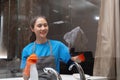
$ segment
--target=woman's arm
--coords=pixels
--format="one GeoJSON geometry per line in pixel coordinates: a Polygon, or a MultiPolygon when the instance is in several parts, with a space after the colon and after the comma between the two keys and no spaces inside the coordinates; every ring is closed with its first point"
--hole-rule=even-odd
{"type": "Polygon", "coordinates": [[[24,69],[20,71],[22,71],[23,80],[29,80],[29,76],[26,76],[24,73],[24,69]]]}
{"type": "Polygon", "coordinates": [[[23,74],[23,79],[25,80],[29,80],[29,77],[23,74]]]}

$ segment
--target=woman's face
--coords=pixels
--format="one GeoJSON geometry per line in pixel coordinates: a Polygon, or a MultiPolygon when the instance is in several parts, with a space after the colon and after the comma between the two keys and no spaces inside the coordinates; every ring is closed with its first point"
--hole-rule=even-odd
{"type": "Polygon", "coordinates": [[[36,21],[34,25],[34,28],[31,28],[32,32],[34,32],[36,36],[36,40],[37,39],[43,38],[42,39],[46,38],[46,37],[48,33],[49,27],[48,29],[48,24],[46,20],[47,19],[45,19],[41,17],[39,17],[36,21]]]}

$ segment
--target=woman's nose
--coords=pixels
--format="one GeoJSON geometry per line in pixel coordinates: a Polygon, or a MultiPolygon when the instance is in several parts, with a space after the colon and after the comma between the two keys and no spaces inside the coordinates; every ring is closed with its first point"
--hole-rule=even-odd
{"type": "Polygon", "coordinates": [[[43,31],[45,28],[45,26],[43,24],[41,28],[43,31]]]}

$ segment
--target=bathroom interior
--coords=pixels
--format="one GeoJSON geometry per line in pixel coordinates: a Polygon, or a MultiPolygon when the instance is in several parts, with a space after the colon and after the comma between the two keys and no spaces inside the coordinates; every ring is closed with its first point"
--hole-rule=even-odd
{"type": "MultiPolygon", "coordinates": [[[[69,45],[64,38],[65,34],[78,27],[83,31],[82,36],[86,38],[84,39],[87,41],[81,40],[77,42],[78,46],[71,46],[71,55],[74,56],[79,54],[80,53],[84,53],[86,60],[85,62],[80,63],[84,71],[84,73],[92,76],[93,74],[94,62],[94,58],[96,46],[97,36],[98,25],[100,8],[101,4],[100,5],[101,0],[0,0],[0,7],[1,11],[0,22],[0,68],[0,79],[17,77],[21,77],[22,75],[20,68],[21,52],[24,46],[29,43],[29,39],[31,35],[31,32],[29,26],[30,20],[33,16],[40,15],[40,14],[44,15],[48,18],[50,30],[49,31],[48,38],[53,39],[59,40],[66,44],[69,48],[69,45]],[[79,44],[83,44],[81,43],[84,42],[86,43],[84,45],[79,47],[79,44]],[[76,49],[79,48],[76,52],[75,48],[76,49]]],[[[73,71],[68,71],[65,64],[61,62],[61,70],[60,74],[65,74],[70,75],[74,73],[74,69],[73,71]]],[[[75,37],[78,38],[78,36],[75,37]]]]}

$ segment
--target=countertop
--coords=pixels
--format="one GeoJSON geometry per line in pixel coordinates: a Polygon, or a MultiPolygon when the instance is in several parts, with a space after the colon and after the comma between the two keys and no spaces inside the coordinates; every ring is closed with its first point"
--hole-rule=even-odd
{"type": "MultiPolygon", "coordinates": [[[[62,80],[79,80],[78,77],[76,77],[72,75],[63,75],[62,73],[61,78],[62,76],[62,80]]],[[[107,80],[107,78],[106,77],[96,76],[89,76],[89,78],[88,76],[86,80],[107,80]]],[[[15,78],[4,78],[0,79],[1,80],[23,80],[23,78],[21,77],[17,77],[15,78]]]]}

